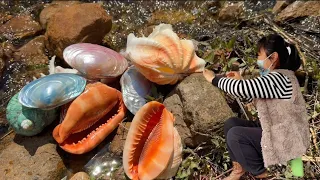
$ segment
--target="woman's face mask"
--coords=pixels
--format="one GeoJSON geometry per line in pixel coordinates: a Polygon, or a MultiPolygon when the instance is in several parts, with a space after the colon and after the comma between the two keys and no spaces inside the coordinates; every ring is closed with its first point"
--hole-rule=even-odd
{"type": "Polygon", "coordinates": [[[264,65],[265,61],[274,53],[271,53],[268,57],[262,60],[259,60],[258,58],[257,63],[257,64],[259,68],[261,77],[262,76],[266,75],[270,72],[270,68],[273,64],[273,61],[267,69],[264,68],[264,65]]]}

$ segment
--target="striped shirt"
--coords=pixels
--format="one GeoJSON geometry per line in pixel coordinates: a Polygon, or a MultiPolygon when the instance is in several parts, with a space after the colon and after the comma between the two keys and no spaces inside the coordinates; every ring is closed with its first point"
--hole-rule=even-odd
{"type": "Polygon", "coordinates": [[[237,97],[243,99],[247,100],[251,100],[254,98],[262,98],[267,99],[271,98],[286,99],[291,99],[293,88],[290,79],[284,75],[278,72],[271,72],[265,76],[254,78],[255,79],[239,80],[233,79],[222,76],[217,76],[212,80],[212,84],[218,87],[224,91],[237,97]]]}

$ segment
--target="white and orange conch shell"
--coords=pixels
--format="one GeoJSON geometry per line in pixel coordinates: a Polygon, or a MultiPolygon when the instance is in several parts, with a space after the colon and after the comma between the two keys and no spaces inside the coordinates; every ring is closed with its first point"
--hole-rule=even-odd
{"type": "Polygon", "coordinates": [[[175,119],[173,115],[167,110],[163,104],[155,101],[150,101],[139,109],[134,118],[131,125],[125,142],[123,154],[123,166],[125,172],[130,179],[137,180],[168,179],[174,176],[177,172],[182,160],[182,147],[181,138],[178,132],[173,125],[175,119]]]}
{"type": "Polygon", "coordinates": [[[125,51],[123,54],[137,67],[138,71],[142,74],[149,80],[160,85],[170,84],[174,84],[188,75],[197,72],[202,72],[205,65],[205,61],[197,56],[195,52],[195,46],[191,40],[180,40],[176,33],[174,33],[170,24],[161,24],[156,26],[152,33],[147,37],[135,37],[132,33],[128,35],[127,42],[127,46],[125,51]]]}

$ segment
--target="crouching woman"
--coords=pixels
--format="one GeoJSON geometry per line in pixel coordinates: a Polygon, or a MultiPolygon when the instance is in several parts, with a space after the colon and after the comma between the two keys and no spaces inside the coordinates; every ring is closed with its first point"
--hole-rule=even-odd
{"type": "Polygon", "coordinates": [[[245,120],[237,118],[228,119],[225,123],[224,128],[225,137],[227,142],[227,148],[233,164],[233,170],[226,180],[238,180],[247,170],[257,178],[266,178],[268,174],[266,167],[277,164],[287,164],[288,161],[302,156],[306,151],[309,146],[309,126],[306,112],[305,101],[302,95],[298,81],[294,73],[301,65],[300,59],[298,53],[293,45],[288,45],[280,35],[270,35],[259,40],[258,45],[258,58],[257,63],[260,69],[261,76],[253,79],[242,80],[238,72],[231,72],[226,77],[223,75],[215,75],[211,70],[204,70],[203,74],[206,80],[226,92],[243,99],[252,99],[257,109],[259,118],[259,122],[245,120]]]}

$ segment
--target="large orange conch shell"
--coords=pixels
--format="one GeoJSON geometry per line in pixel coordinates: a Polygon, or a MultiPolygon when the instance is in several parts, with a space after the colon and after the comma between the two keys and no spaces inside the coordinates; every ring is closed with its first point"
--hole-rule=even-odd
{"type": "Polygon", "coordinates": [[[151,101],[143,106],[141,108],[136,114],[131,124],[124,147],[123,158],[123,164],[124,170],[128,177],[132,179],[150,180],[153,179],[167,179],[173,177],[176,173],[182,160],[182,149],[181,138],[173,125],[175,119],[173,115],[167,110],[163,104],[155,101],[151,101]]]}
{"type": "Polygon", "coordinates": [[[68,108],[65,114],[62,123],[55,127],[53,134],[54,139],[57,141],[62,149],[70,153],[77,154],[82,154],[91,150],[101,143],[119,124],[123,119],[125,115],[126,109],[123,102],[121,93],[117,90],[99,82],[87,85],[85,91],[72,102],[69,107],[65,106],[64,108],[68,108]]]}
{"type": "Polygon", "coordinates": [[[153,82],[161,85],[168,84],[174,84],[176,83],[187,75],[196,72],[202,72],[206,62],[195,54],[195,46],[191,40],[180,40],[176,33],[174,33],[170,24],[161,24],[156,26],[153,32],[147,37],[143,37],[139,38],[135,37],[132,33],[128,35],[126,51],[124,53],[125,56],[132,61],[137,68],[139,72],[143,74],[147,79],[153,82]]]}

